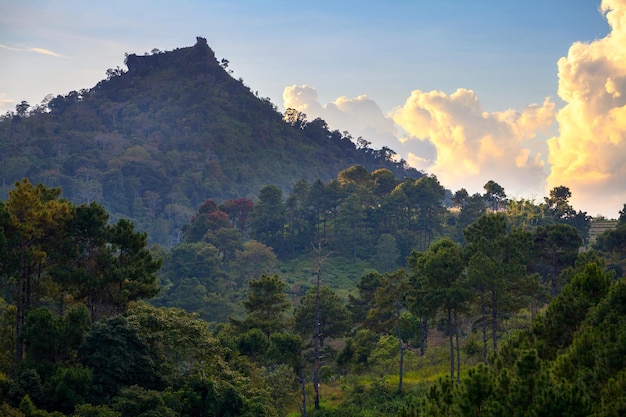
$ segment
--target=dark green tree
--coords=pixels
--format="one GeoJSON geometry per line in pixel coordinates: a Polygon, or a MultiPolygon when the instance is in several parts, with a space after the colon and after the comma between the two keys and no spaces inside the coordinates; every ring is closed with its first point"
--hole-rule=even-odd
{"type": "Polygon", "coordinates": [[[147,341],[140,336],[138,331],[124,316],[115,316],[115,317],[98,322],[93,327],[80,347],[79,354],[84,365],[90,369],[93,375],[93,383],[96,389],[95,393],[97,402],[104,403],[116,395],[123,386],[137,385],[151,390],[157,386],[157,361],[147,341]]]}
{"type": "Polygon", "coordinates": [[[259,198],[250,217],[251,236],[255,239],[273,248],[276,253],[282,254],[283,245],[284,229],[286,223],[285,208],[283,199],[282,190],[273,185],[263,187],[260,191],[259,198]]]}
{"type": "Polygon", "coordinates": [[[407,309],[406,297],[410,288],[405,269],[400,269],[392,273],[388,273],[383,277],[380,287],[377,288],[375,295],[375,307],[368,312],[368,320],[373,321],[377,321],[381,329],[386,329],[386,333],[395,333],[398,340],[399,364],[399,380],[398,391],[401,392],[403,387],[404,361],[405,342],[402,336],[402,327],[401,314],[407,309]]]}
{"type": "Polygon", "coordinates": [[[231,263],[230,277],[236,284],[237,288],[242,288],[249,283],[250,280],[257,279],[263,274],[270,275],[274,273],[277,265],[277,258],[271,248],[255,240],[249,240],[243,244],[242,250],[236,251],[234,260],[231,263]]]}
{"type": "MultiPolygon", "coordinates": [[[[417,305],[421,304],[431,312],[444,311],[447,324],[447,331],[449,339],[450,355],[450,379],[454,379],[455,363],[455,336],[458,345],[458,335],[457,316],[467,298],[467,291],[461,282],[461,274],[465,266],[460,245],[447,238],[435,242],[426,252],[414,252],[408,260],[408,264],[411,272],[410,280],[415,294],[414,301],[417,305]]],[[[460,363],[457,363],[457,371],[460,371],[460,363]]],[[[415,306],[413,308],[419,311],[419,307],[415,306]]],[[[457,372],[458,379],[461,372],[457,372]]]]}
{"type": "Polygon", "coordinates": [[[461,209],[456,220],[455,229],[456,229],[455,240],[462,242],[464,241],[463,230],[468,226],[480,218],[486,211],[485,201],[482,195],[477,193],[468,197],[465,201],[465,203],[461,209]]]}
{"type": "Polygon", "coordinates": [[[565,224],[552,224],[536,228],[533,232],[534,243],[533,248],[534,271],[539,273],[550,288],[550,293],[552,297],[556,296],[564,283],[559,282],[559,277],[562,271],[566,268],[573,265],[578,255],[579,250],[582,245],[582,239],[575,227],[565,224]]]}
{"type": "Polygon", "coordinates": [[[359,165],[355,165],[351,167],[341,171],[338,173],[337,178],[338,182],[343,186],[351,184],[358,186],[362,186],[371,180],[371,174],[367,169],[359,165]]]}
{"type": "Polygon", "coordinates": [[[555,222],[561,224],[566,224],[575,228],[580,235],[584,244],[588,244],[588,237],[591,224],[591,217],[585,212],[577,211],[570,205],[569,200],[572,194],[569,188],[564,186],[558,186],[550,190],[549,197],[545,197],[544,200],[551,218],[555,222]]]}
{"type": "Polygon", "coordinates": [[[530,233],[517,229],[509,232],[506,215],[502,213],[489,213],[484,215],[464,230],[464,235],[467,242],[465,257],[469,260],[467,272],[469,285],[474,289],[481,314],[481,325],[483,333],[483,361],[487,360],[487,323],[491,324],[493,349],[497,351],[498,331],[498,324],[502,314],[514,312],[521,307],[530,303],[530,298],[537,289],[537,285],[532,275],[527,274],[526,267],[532,242],[530,233]]]}
{"type": "Polygon", "coordinates": [[[170,252],[163,266],[163,274],[166,280],[171,281],[174,287],[169,290],[173,292],[183,279],[196,279],[205,287],[208,292],[212,292],[219,291],[226,275],[221,266],[218,249],[211,244],[202,242],[194,243],[183,243],[173,248],[170,252]]]}
{"type": "Polygon", "coordinates": [[[445,195],[445,189],[439,182],[435,176],[424,176],[417,180],[406,180],[400,184],[394,189],[393,194],[405,195],[406,213],[408,221],[408,228],[418,233],[420,237],[418,244],[420,249],[428,248],[433,240],[436,234],[441,232],[444,215],[446,211],[443,202],[445,195]]]}
{"type": "Polygon", "coordinates": [[[112,295],[111,301],[117,312],[125,311],[129,302],[141,299],[148,299],[157,294],[159,290],[156,273],[160,268],[162,263],[162,259],[154,259],[147,247],[147,234],[135,231],[134,226],[130,221],[122,219],[111,226],[109,238],[110,248],[114,258],[107,292],[112,295]]]}
{"type": "MultiPolygon", "coordinates": [[[[349,312],[335,292],[327,286],[321,286],[319,296],[320,342],[322,347],[326,338],[335,338],[343,336],[349,331],[352,321],[349,312]]],[[[312,287],[301,300],[294,313],[294,331],[304,337],[310,338],[314,336],[315,330],[316,290],[312,287]]]]}
{"type": "Polygon", "coordinates": [[[33,186],[28,180],[14,183],[14,189],[9,192],[9,196],[4,205],[3,214],[0,218],[3,222],[1,226],[4,244],[4,256],[0,265],[1,277],[8,279],[8,284],[14,288],[14,304],[17,308],[16,333],[16,358],[18,362],[22,360],[24,351],[23,332],[26,314],[32,307],[37,305],[46,288],[45,282],[50,278],[47,273],[51,266],[50,252],[56,236],[71,216],[70,203],[59,199],[61,190],[57,188],[49,188],[42,185],[33,186]]]}
{"type": "Polygon", "coordinates": [[[607,261],[616,272],[616,278],[619,278],[623,276],[624,270],[626,270],[626,222],[619,222],[616,228],[612,230],[608,230],[599,235],[593,246],[593,248],[600,252],[603,256],[607,258],[607,261]]]}
{"type": "Polygon", "coordinates": [[[308,203],[310,187],[306,180],[299,180],[294,186],[285,203],[287,226],[287,237],[290,249],[290,256],[294,257],[303,250],[308,249],[310,243],[313,239],[313,230],[308,203]]]}
{"type": "Polygon", "coordinates": [[[460,209],[462,209],[465,205],[469,196],[469,194],[465,188],[461,188],[454,193],[452,197],[452,202],[454,207],[460,209]]]}
{"type": "Polygon", "coordinates": [[[269,341],[272,334],[282,331],[287,328],[287,321],[285,314],[290,305],[285,292],[286,288],[285,282],[281,280],[278,275],[261,275],[261,277],[249,282],[249,290],[247,295],[247,299],[243,301],[243,305],[246,310],[247,314],[241,325],[248,329],[260,329],[269,341]]]}
{"type": "Polygon", "coordinates": [[[533,326],[533,332],[537,338],[537,349],[541,358],[553,360],[564,349],[570,345],[587,314],[590,308],[594,306],[608,293],[611,283],[611,274],[604,272],[598,264],[591,263],[584,266],[583,270],[575,274],[572,279],[555,298],[550,304],[544,314],[538,317],[533,326]]]}
{"type": "Polygon", "coordinates": [[[506,202],[506,194],[504,188],[494,181],[490,179],[484,186],[485,192],[484,199],[489,203],[491,208],[494,212],[498,211],[502,204],[506,202]]]}
{"type": "Polygon", "coordinates": [[[347,308],[350,311],[353,322],[361,327],[373,329],[377,327],[368,318],[368,312],[376,306],[375,294],[382,284],[383,275],[374,270],[366,270],[361,276],[357,284],[358,296],[349,295],[348,304],[347,308]]]}

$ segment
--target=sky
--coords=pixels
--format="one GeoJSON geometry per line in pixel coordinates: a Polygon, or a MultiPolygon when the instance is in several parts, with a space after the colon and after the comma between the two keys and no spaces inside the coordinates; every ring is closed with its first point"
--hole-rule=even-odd
{"type": "Polygon", "coordinates": [[[441,184],[454,192],[464,187],[470,194],[484,192],[483,186],[492,179],[502,186],[510,198],[534,199],[538,203],[556,186],[568,186],[572,193],[571,205],[590,214],[616,218],[626,202],[626,0],[478,0],[344,0],[305,2],[284,1],[136,0],[99,2],[87,0],[0,0],[0,114],[11,111],[23,100],[36,106],[49,94],[57,95],[95,86],[109,68],[124,67],[124,53],[144,54],[156,48],[163,51],[194,45],[196,36],[205,37],[218,58],[228,59],[235,78],[242,78],[251,89],[268,98],[282,111],[290,106],[306,113],[308,119],[323,118],[330,127],[368,140],[373,148],[387,146],[414,167],[437,176],[441,184]]]}

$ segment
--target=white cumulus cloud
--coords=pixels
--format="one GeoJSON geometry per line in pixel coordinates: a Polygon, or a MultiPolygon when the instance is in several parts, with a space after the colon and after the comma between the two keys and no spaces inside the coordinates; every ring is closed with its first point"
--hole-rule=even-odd
{"type": "Polygon", "coordinates": [[[427,171],[435,174],[443,185],[453,190],[464,188],[471,192],[481,192],[485,183],[493,179],[504,187],[509,195],[535,195],[543,192],[546,169],[542,154],[537,150],[534,141],[539,131],[545,133],[554,120],[554,104],[548,98],[540,105],[530,105],[520,111],[511,110],[489,113],[482,110],[475,92],[467,89],[459,89],[450,95],[439,91],[423,92],[419,90],[414,90],[404,104],[392,113],[393,120],[409,135],[409,139],[430,140],[436,148],[436,158],[427,171]]]}
{"type": "Polygon", "coordinates": [[[580,206],[591,215],[602,214],[615,217],[626,201],[626,0],[604,0],[600,6],[612,30],[607,36],[589,43],[574,43],[570,48],[567,55],[558,61],[559,86],[558,94],[567,104],[558,112],[559,134],[548,141],[551,170],[546,183],[549,188],[561,185],[568,186],[572,192],[572,203],[576,209],[580,206]]]}
{"type": "Polygon", "coordinates": [[[284,108],[293,108],[306,114],[309,121],[319,117],[326,121],[331,129],[349,132],[355,140],[359,137],[371,142],[371,147],[377,149],[387,146],[396,152],[413,166],[419,169],[425,168],[430,164],[430,160],[434,155],[434,149],[429,142],[406,144],[398,138],[399,133],[396,125],[392,119],[383,112],[376,102],[365,95],[361,95],[355,98],[350,98],[343,96],[329,103],[322,105],[319,101],[317,90],[313,87],[305,85],[293,85],[285,88],[283,92],[284,108]]]}

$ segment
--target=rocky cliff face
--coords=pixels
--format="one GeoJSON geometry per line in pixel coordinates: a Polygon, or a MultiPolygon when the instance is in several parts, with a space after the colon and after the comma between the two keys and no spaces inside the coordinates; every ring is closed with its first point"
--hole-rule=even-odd
{"type": "Polygon", "coordinates": [[[168,65],[176,65],[176,61],[191,56],[195,64],[194,69],[207,71],[219,67],[214,51],[209,46],[206,39],[201,37],[197,37],[197,43],[192,47],[178,49],[168,52],[158,52],[148,55],[143,55],[129,54],[126,58],[125,63],[128,69],[128,75],[133,76],[137,75],[144,76],[148,75],[150,71],[156,68],[168,65]]]}

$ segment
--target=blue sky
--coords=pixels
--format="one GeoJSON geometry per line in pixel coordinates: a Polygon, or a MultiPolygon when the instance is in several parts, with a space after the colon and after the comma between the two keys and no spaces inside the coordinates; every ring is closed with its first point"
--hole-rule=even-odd
{"type": "MultiPolygon", "coordinates": [[[[489,178],[501,183],[510,196],[542,199],[550,186],[565,185],[572,188],[575,207],[590,212],[615,216],[626,200],[626,186],[616,183],[604,191],[617,194],[608,207],[591,204],[593,198],[571,171],[565,172],[566,161],[557,161],[549,152],[577,141],[563,136],[558,112],[569,104],[558,95],[561,78],[557,62],[568,54],[575,41],[591,47],[607,38],[611,31],[605,12],[611,8],[620,17],[626,8],[625,0],[605,0],[605,11],[600,11],[600,0],[535,0],[516,2],[503,0],[325,1],[307,2],[281,1],[74,1],[0,0],[0,114],[12,109],[23,100],[36,105],[49,93],[56,95],[94,86],[110,67],[123,66],[124,52],[142,54],[155,48],[165,50],[194,45],[196,36],[205,37],[218,58],[227,58],[234,75],[283,110],[286,105],[305,111],[310,117],[324,117],[332,127],[372,141],[375,147],[389,146],[416,167],[436,174],[444,186],[454,190],[463,187],[478,193],[489,178]],[[501,136],[505,130],[519,136],[511,143],[512,154],[485,151],[492,146],[509,147],[501,136]],[[474,143],[473,147],[454,148],[454,143],[474,143]],[[495,129],[493,134],[482,130],[470,135],[477,128],[495,129]],[[456,155],[464,160],[455,162],[448,154],[456,155]],[[563,166],[557,176],[552,167],[563,166]],[[451,126],[440,124],[447,119],[451,126]]],[[[613,178],[624,169],[619,160],[611,167],[603,167],[601,172],[613,178]]],[[[623,77],[620,68],[612,67],[607,74],[623,77]]],[[[623,146],[625,132],[618,130],[618,146],[623,146]]]]}

